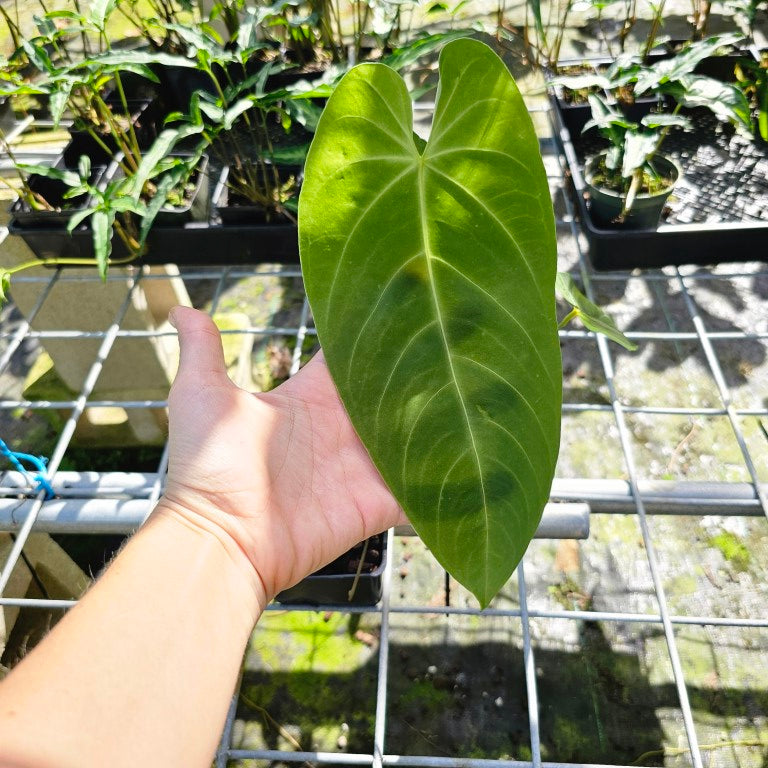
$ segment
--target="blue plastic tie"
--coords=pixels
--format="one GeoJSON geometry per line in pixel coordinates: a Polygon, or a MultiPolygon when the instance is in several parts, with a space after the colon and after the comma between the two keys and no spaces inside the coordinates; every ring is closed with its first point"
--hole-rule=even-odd
{"type": "Polygon", "coordinates": [[[47,465],[48,459],[45,457],[32,455],[24,453],[11,451],[4,441],[0,438],[0,454],[5,455],[17,470],[27,477],[31,476],[36,483],[35,488],[36,492],[45,491],[45,500],[53,499],[55,494],[47,476],[47,465]],[[33,475],[22,465],[21,461],[27,461],[37,469],[37,473],[33,475]]]}

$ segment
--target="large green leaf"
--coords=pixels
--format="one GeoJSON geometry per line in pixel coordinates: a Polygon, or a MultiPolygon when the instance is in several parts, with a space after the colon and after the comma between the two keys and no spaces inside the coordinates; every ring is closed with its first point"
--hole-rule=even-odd
{"type": "Polygon", "coordinates": [[[506,67],[486,45],[473,40],[457,40],[443,48],[434,124],[428,144],[417,144],[412,133],[412,107],[404,83],[396,73],[382,64],[363,64],[349,71],[327,103],[308,157],[299,208],[299,233],[303,274],[318,333],[332,375],[354,425],[382,475],[416,529],[441,563],[486,605],[510,575],[528,546],[548,497],[559,446],[561,370],[554,297],[556,250],[553,212],[537,139],[521,96],[506,67]]]}

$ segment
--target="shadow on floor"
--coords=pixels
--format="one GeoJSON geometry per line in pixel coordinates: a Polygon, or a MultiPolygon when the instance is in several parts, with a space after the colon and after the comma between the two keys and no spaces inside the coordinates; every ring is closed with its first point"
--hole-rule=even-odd
{"type": "MultiPolygon", "coordinates": [[[[386,747],[389,753],[484,758],[530,758],[530,747],[522,649],[500,642],[486,642],[467,645],[390,645],[386,747]]],[[[643,755],[643,765],[664,765],[665,735],[657,715],[658,709],[680,709],[674,684],[652,685],[636,653],[613,650],[599,623],[582,623],[575,651],[535,649],[542,755],[548,760],[631,764],[643,755]]],[[[372,749],[378,661],[374,652],[366,665],[349,673],[245,671],[237,717],[245,724],[260,724],[266,749],[336,750],[340,744],[328,743],[343,734],[345,752],[367,753],[372,749]]],[[[701,689],[688,686],[693,708],[726,721],[768,711],[768,690],[701,689]]],[[[764,747],[757,760],[768,766],[768,751],[764,747]]]]}

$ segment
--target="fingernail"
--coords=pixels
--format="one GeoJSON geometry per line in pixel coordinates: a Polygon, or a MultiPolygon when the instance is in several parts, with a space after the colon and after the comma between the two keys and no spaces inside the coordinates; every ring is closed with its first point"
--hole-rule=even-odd
{"type": "Polygon", "coordinates": [[[168,322],[175,328],[177,328],[177,326],[174,314],[174,309],[171,309],[168,316],[168,322]]]}

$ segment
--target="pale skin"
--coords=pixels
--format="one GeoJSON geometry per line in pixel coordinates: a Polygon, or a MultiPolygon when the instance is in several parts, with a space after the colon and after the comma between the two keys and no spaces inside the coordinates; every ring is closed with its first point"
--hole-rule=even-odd
{"type": "Polygon", "coordinates": [[[78,605],[67,614],[44,641],[0,683],[0,768],[210,767],[249,635],[270,599],[368,536],[405,520],[351,426],[321,355],[272,393],[254,395],[237,388],[227,377],[219,333],[207,315],[188,308],[175,308],[171,319],[179,330],[181,364],[169,398],[170,458],[167,489],[151,516],[78,605]]]}

